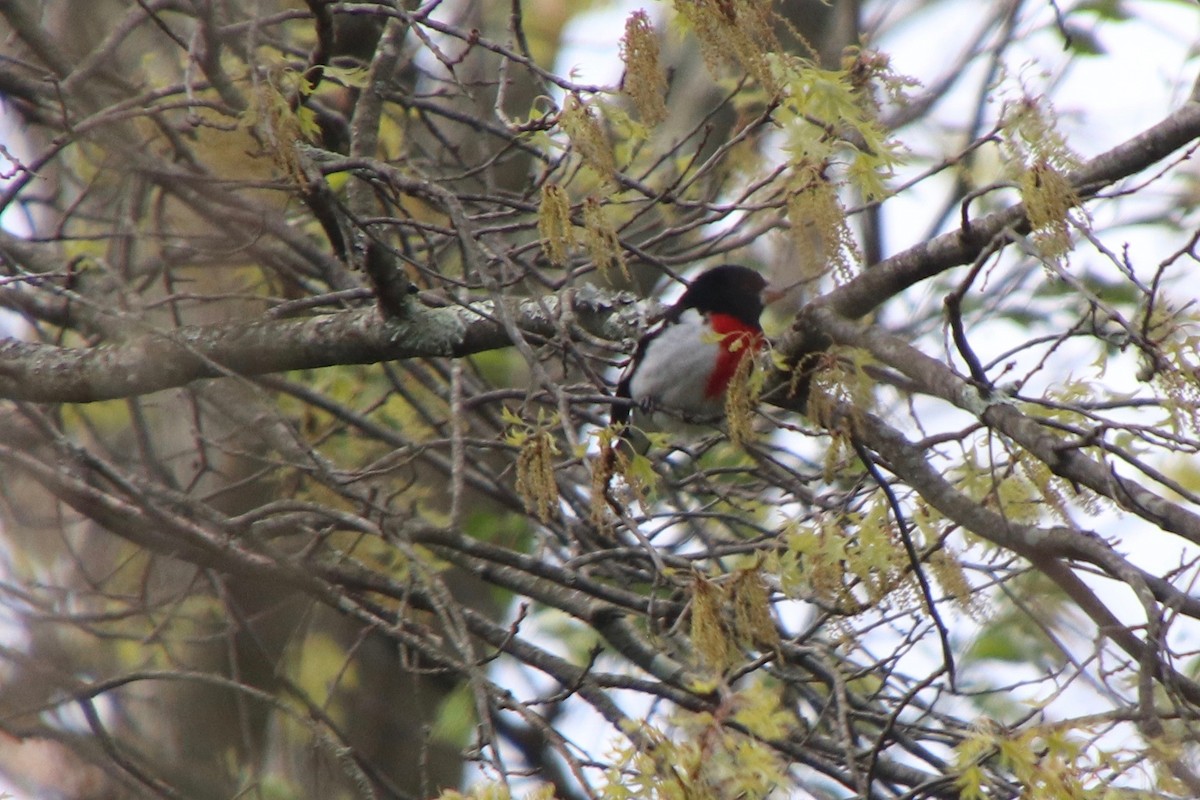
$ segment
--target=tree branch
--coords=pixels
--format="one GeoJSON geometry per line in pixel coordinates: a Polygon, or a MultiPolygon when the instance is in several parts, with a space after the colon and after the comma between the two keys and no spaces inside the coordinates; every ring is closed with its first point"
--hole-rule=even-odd
{"type": "MultiPolygon", "coordinates": [[[[1141,639],[1113,616],[1099,600],[1091,599],[1084,584],[1074,577],[1065,560],[1091,563],[1139,594],[1148,616],[1154,615],[1155,599],[1151,590],[1134,568],[1097,537],[1066,527],[1045,528],[1019,523],[970,499],[951,486],[920,450],[889,425],[874,415],[847,410],[864,442],[886,459],[889,470],[914,489],[933,507],[950,519],[990,542],[1018,554],[1060,584],[1092,618],[1101,634],[1115,642],[1135,659],[1141,659],[1156,643],[1141,639]],[[1073,579],[1067,583],[1063,574],[1070,574],[1073,579]]],[[[1167,663],[1157,664],[1156,677],[1181,691],[1192,702],[1200,701],[1200,686],[1174,671],[1167,663]]]]}
{"type": "MultiPolygon", "coordinates": [[[[237,375],[248,376],[345,364],[365,364],[410,358],[461,357],[512,345],[511,336],[493,313],[496,305],[489,300],[467,307],[435,308],[412,302],[405,319],[383,319],[377,309],[371,308],[291,320],[267,320],[218,326],[197,326],[136,334],[119,343],[87,348],[70,348],[10,339],[0,342],[0,398],[42,402],[91,402],[139,395],[183,385],[198,379],[237,375]]],[[[526,334],[548,337],[559,336],[559,316],[565,312],[589,333],[611,340],[637,336],[642,321],[633,296],[587,288],[537,298],[509,301],[508,312],[526,334]]]]}
{"type": "Polygon", "coordinates": [[[1200,516],[1120,475],[1111,467],[1085,453],[1086,441],[1069,440],[1024,413],[1005,399],[993,400],[983,397],[978,389],[941,362],[929,357],[896,337],[874,327],[863,327],[836,315],[827,308],[813,306],[801,314],[813,316],[812,324],[841,344],[861,348],[916,381],[924,391],[975,415],[980,421],[1018,443],[1057,475],[1077,485],[1081,485],[1155,525],[1180,536],[1190,542],[1200,544],[1200,516]]]}
{"type": "MultiPolygon", "coordinates": [[[[1027,222],[1024,204],[1017,204],[972,222],[966,227],[942,235],[879,262],[852,280],[828,293],[817,301],[850,318],[864,316],[890,298],[917,283],[954,267],[971,263],[993,238],[1010,228],[1020,229],[1027,222]]],[[[1189,101],[1157,124],[1089,161],[1068,178],[1081,199],[1094,197],[1103,188],[1143,170],[1200,137],[1200,102],[1189,101]]]]}

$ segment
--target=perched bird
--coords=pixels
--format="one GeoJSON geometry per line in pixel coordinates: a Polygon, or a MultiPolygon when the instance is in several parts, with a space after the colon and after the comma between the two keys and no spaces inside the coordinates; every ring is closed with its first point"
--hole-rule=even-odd
{"type": "Polygon", "coordinates": [[[634,402],[613,406],[612,423],[626,431],[634,410],[634,428],[669,429],[683,423],[713,422],[723,416],[726,391],[742,360],[759,350],[764,340],[759,320],[764,308],[764,291],[768,283],[760,274],[746,267],[732,264],[713,267],[694,279],[680,299],[667,310],[659,325],[642,337],[617,389],[617,396],[634,402]]]}

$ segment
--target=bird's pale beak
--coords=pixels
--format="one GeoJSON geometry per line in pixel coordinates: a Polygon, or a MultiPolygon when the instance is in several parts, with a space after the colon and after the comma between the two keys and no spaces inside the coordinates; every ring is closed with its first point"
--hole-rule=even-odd
{"type": "Polygon", "coordinates": [[[762,291],[761,295],[764,305],[769,306],[785,297],[795,286],[790,286],[779,288],[768,285],[762,291]]]}

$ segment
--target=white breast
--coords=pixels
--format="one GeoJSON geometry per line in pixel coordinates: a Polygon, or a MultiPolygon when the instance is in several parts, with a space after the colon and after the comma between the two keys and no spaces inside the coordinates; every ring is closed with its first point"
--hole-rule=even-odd
{"type": "Polygon", "coordinates": [[[678,322],[668,326],[648,344],[640,364],[630,380],[630,396],[638,404],[673,412],[684,417],[703,418],[719,416],[723,411],[724,397],[705,398],[704,392],[717,360],[720,347],[719,340],[712,334],[706,319],[696,310],[687,310],[678,322]]]}

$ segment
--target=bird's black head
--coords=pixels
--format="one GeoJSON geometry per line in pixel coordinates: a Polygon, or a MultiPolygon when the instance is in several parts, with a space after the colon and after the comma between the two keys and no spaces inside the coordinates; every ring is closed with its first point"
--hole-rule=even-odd
{"type": "Polygon", "coordinates": [[[768,283],[760,274],[742,265],[727,264],[712,268],[704,272],[691,282],[689,287],[674,308],[680,312],[692,308],[704,313],[718,313],[731,315],[746,324],[757,327],[764,308],[763,293],[768,283]]]}

